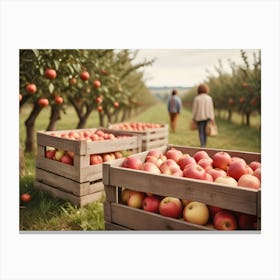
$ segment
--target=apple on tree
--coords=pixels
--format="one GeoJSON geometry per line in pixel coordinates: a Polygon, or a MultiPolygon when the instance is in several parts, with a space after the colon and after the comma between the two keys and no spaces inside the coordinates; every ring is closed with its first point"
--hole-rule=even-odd
{"type": "Polygon", "coordinates": [[[44,72],[45,77],[51,80],[55,79],[57,75],[56,71],[53,69],[46,69],[45,74],[44,72]]]}
{"type": "Polygon", "coordinates": [[[90,75],[87,71],[83,71],[80,75],[80,77],[83,81],[87,81],[89,79],[90,75]]]}
{"type": "Polygon", "coordinates": [[[30,94],[34,94],[37,90],[37,88],[35,84],[32,83],[25,86],[27,87],[25,88],[28,93],[30,94]]]}

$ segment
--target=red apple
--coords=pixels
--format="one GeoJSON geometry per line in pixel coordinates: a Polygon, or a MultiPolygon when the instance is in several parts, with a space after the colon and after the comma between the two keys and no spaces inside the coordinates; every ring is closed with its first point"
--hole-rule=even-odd
{"type": "Polygon", "coordinates": [[[145,162],[142,167],[142,170],[148,172],[157,174],[161,174],[161,171],[160,170],[154,163],[150,162],[145,162]]]}
{"type": "Polygon", "coordinates": [[[117,151],[116,153],[115,151],[115,158],[118,159],[123,157],[123,154],[121,152],[117,151]]]}
{"type": "Polygon", "coordinates": [[[50,159],[54,159],[54,158],[56,151],[57,150],[47,150],[46,153],[46,158],[50,159]]]}
{"type": "Polygon", "coordinates": [[[95,80],[93,81],[93,85],[96,89],[97,88],[101,87],[101,82],[99,80],[95,80]]]}
{"type": "Polygon", "coordinates": [[[170,175],[179,177],[183,177],[183,171],[179,168],[175,166],[170,166],[170,167],[164,170],[163,169],[163,173],[162,171],[161,174],[170,175]]]}
{"type": "Polygon", "coordinates": [[[92,154],[91,156],[90,154],[90,165],[92,165],[99,164],[103,162],[103,159],[101,155],[96,154],[92,154]]]}
{"type": "Polygon", "coordinates": [[[185,221],[195,224],[200,225],[206,225],[209,219],[209,211],[207,205],[203,203],[195,201],[194,201],[192,202],[191,202],[184,208],[183,213],[183,217],[185,221]]]}
{"type": "Polygon", "coordinates": [[[186,167],[183,171],[183,176],[187,178],[203,180],[207,179],[206,178],[206,172],[202,167],[197,164],[193,164],[195,165],[190,165],[186,166],[186,167]]]}
{"type": "Polygon", "coordinates": [[[162,199],[159,206],[159,211],[161,215],[168,217],[176,218],[180,218],[182,213],[182,205],[180,199],[172,197],[166,197],[162,199]]]}
{"type": "Polygon", "coordinates": [[[73,159],[74,159],[74,155],[75,155],[73,151],[67,151],[67,154],[73,159]]]}
{"type": "Polygon", "coordinates": [[[213,160],[213,167],[215,168],[224,169],[222,170],[227,170],[229,165],[231,162],[231,157],[227,152],[221,151],[216,153],[215,153],[212,158],[213,160]]]}
{"type": "Polygon", "coordinates": [[[45,77],[51,80],[55,79],[57,75],[56,71],[53,69],[46,69],[45,74],[44,72],[45,77]]]}
{"type": "Polygon", "coordinates": [[[250,174],[245,174],[241,176],[238,181],[238,186],[250,188],[255,189],[259,189],[261,186],[260,180],[255,176],[250,174]]]}
{"type": "Polygon", "coordinates": [[[34,94],[37,90],[37,88],[35,84],[30,84],[26,85],[26,88],[25,88],[28,93],[30,94],[34,94]]]}
{"type": "Polygon", "coordinates": [[[55,103],[59,105],[63,103],[64,100],[63,99],[61,96],[56,96],[55,99],[55,103]]]}
{"type": "Polygon", "coordinates": [[[83,71],[80,75],[80,78],[85,81],[88,80],[90,76],[88,72],[87,71],[83,71]]]}
{"type": "Polygon", "coordinates": [[[199,151],[197,151],[193,156],[193,157],[198,164],[199,160],[207,158],[209,158],[209,156],[207,152],[203,150],[199,151]]]}
{"type": "Polygon", "coordinates": [[[208,173],[206,173],[206,175],[205,180],[208,181],[213,182],[214,181],[212,176],[208,173]]]}
{"type": "Polygon", "coordinates": [[[160,199],[156,196],[148,196],[146,197],[145,197],[142,203],[142,206],[143,210],[150,212],[156,213],[160,213],[159,212],[160,199]]]}
{"type": "Polygon", "coordinates": [[[256,216],[243,213],[239,213],[238,216],[238,224],[240,229],[243,230],[251,230],[255,229],[255,225],[253,225],[257,222],[257,218],[256,216]]]}
{"type": "Polygon", "coordinates": [[[183,207],[187,206],[190,202],[193,202],[191,200],[187,199],[181,199],[181,202],[183,207]]]}
{"type": "Polygon", "coordinates": [[[40,98],[38,101],[39,106],[44,107],[48,106],[49,104],[49,103],[48,99],[44,98],[40,98]]]}
{"type": "Polygon", "coordinates": [[[237,222],[236,218],[233,214],[226,210],[225,210],[218,212],[214,217],[214,221],[213,221],[215,229],[220,230],[233,230],[237,229],[237,222]]]}
{"type": "Polygon", "coordinates": [[[22,202],[26,203],[30,202],[31,198],[31,195],[28,193],[24,193],[22,194],[21,194],[20,198],[22,202]]]}
{"type": "Polygon", "coordinates": [[[207,169],[206,172],[211,175],[214,181],[219,177],[226,177],[227,175],[225,171],[221,169],[215,168],[211,169],[207,169]]]}
{"type": "Polygon", "coordinates": [[[229,166],[227,173],[228,176],[232,177],[237,180],[239,180],[239,179],[242,175],[247,174],[250,172],[249,167],[241,161],[233,161],[229,166]]]}
{"type": "Polygon", "coordinates": [[[96,99],[96,101],[98,104],[102,103],[103,100],[102,97],[98,96],[96,99]]]}
{"type": "Polygon", "coordinates": [[[253,175],[257,177],[260,181],[261,183],[261,168],[262,167],[258,168],[253,172],[253,175]]]}
{"type": "Polygon", "coordinates": [[[102,106],[98,106],[97,108],[98,112],[102,112],[103,111],[103,107],[102,106]]]}
{"type": "Polygon", "coordinates": [[[249,167],[252,168],[253,172],[254,171],[258,168],[261,167],[261,163],[257,161],[253,161],[249,163],[249,167]]]}
{"type": "Polygon", "coordinates": [[[73,165],[73,160],[67,153],[62,156],[60,161],[63,163],[70,164],[68,165],[73,165]]]}
{"type": "Polygon", "coordinates": [[[166,174],[170,168],[170,167],[174,167],[180,169],[179,165],[173,160],[172,159],[168,159],[162,163],[159,167],[159,168],[161,172],[162,173],[166,174]]]}
{"type": "Polygon", "coordinates": [[[242,158],[238,157],[232,157],[232,162],[237,161],[241,161],[246,165],[247,165],[246,161],[242,158]]]}
{"type": "Polygon", "coordinates": [[[129,157],[125,158],[122,164],[122,167],[127,168],[139,170],[143,169],[142,168],[143,163],[142,162],[139,158],[132,157],[129,157]]]}
{"type": "Polygon", "coordinates": [[[128,202],[127,200],[127,205],[131,207],[140,209],[142,206],[143,201],[145,197],[145,194],[141,192],[135,191],[131,191],[129,195],[128,202]]]}
{"type": "Polygon", "coordinates": [[[181,170],[184,170],[185,167],[190,164],[194,164],[196,163],[195,159],[188,154],[183,154],[185,155],[181,155],[183,156],[179,159],[178,164],[180,166],[181,170]]]}
{"type": "Polygon", "coordinates": [[[114,107],[117,108],[119,107],[119,102],[116,102],[116,100],[113,104],[114,107]]]}
{"type": "Polygon", "coordinates": [[[165,157],[166,155],[167,159],[171,159],[175,161],[176,162],[178,162],[182,155],[183,155],[181,151],[174,148],[173,148],[169,149],[169,150],[165,152],[165,157]]]}
{"type": "Polygon", "coordinates": [[[215,215],[217,215],[215,214],[221,211],[225,209],[215,206],[211,205],[207,205],[209,210],[210,217],[213,221],[215,215]]]}
{"type": "Polygon", "coordinates": [[[198,164],[199,165],[205,169],[208,168],[209,170],[209,167],[213,168],[213,164],[212,166],[213,160],[209,157],[207,158],[203,158],[201,159],[197,162],[198,164]]]}
{"type": "Polygon", "coordinates": [[[220,177],[216,178],[214,182],[217,183],[229,186],[237,186],[237,181],[233,178],[229,176],[225,176],[227,177],[220,177]]]}
{"type": "Polygon", "coordinates": [[[74,77],[70,79],[69,82],[72,86],[73,85],[77,84],[77,79],[74,77]]]}

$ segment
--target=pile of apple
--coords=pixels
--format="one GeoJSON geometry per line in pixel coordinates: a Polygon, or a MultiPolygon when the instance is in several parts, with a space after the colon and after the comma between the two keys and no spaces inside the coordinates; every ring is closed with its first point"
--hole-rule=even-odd
{"type": "Polygon", "coordinates": [[[252,230],[257,228],[257,220],[256,216],[237,212],[210,205],[206,205],[205,203],[172,197],[163,197],[150,193],[145,193],[128,189],[124,189],[122,192],[122,203],[131,207],[141,209],[148,212],[157,213],[163,216],[178,219],[182,219],[187,222],[198,225],[211,227],[220,230],[235,230],[239,229],[244,230],[252,230]]]}
{"type": "MultiPolygon", "coordinates": [[[[51,147],[47,147],[45,155],[45,157],[49,159],[58,161],[66,164],[73,165],[74,163],[74,152],[70,151],[60,150],[62,149],[56,149],[51,147]]],[[[101,163],[110,161],[124,157],[130,151],[117,151],[115,152],[106,153],[100,154],[94,154],[90,155],[90,165],[101,164],[101,163]]]]}
{"type": "Polygon", "coordinates": [[[85,140],[89,142],[96,141],[106,140],[121,139],[131,137],[127,135],[119,135],[117,136],[112,133],[108,133],[101,130],[100,129],[96,130],[92,130],[88,129],[90,130],[78,131],[74,130],[69,132],[53,132],[49,134],[52,136],[59,137],[68,139],[82,141],[80,140],[85,140]]]}
{"type": "Polygon", "coordinates": [[[143,131],[151,129],[163,127],[162,126],[161,124],[153,123],[134,122],[124,122],[122,123],[116,124],[111,126],[112,129],[120,130],[133,131],[143,131]]]}
{"type": "MultiPolygon", "coordinates": [[[[206,151],[202,150],[197,152],[192,156],[188,154],[184,154],[179,150],[172,148],[163,153],[158,150],[150,150],[143,163],[138,157],[128,157],[123,160],[122,167],[158,174],[162,174],[212,182],[219,184],[231,186],[259,189],[261,186],[261,163],[257,161],[253,161],[247,164],[243,158],[235,157],[231,157],[226,151],[220,151],[210,157],[206,151]]],[[[124,189],[122,197],[123,203],[129,206],[160,214],[164,216],[175,218],[182,218],[188,222],[200,225],[205,225],[212,222],[214,228],[221,230],[248,229],[256,229],[256,216],[254,216],[225,209],[195,201],[191,201],[172,197],[162,197],[148,193],[143,193],[124,189]]]]}

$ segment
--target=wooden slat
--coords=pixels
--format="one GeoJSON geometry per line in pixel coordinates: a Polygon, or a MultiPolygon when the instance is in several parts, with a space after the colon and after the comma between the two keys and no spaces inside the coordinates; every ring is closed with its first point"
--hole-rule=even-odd
{"type": "Polygon", "coordinates": [[[46,147],[44,146],[38,145],[37,148],[37,156],[40,157],[45,157],[45,155],[46,147]]]}
{"type": "Polygon", "coordinates": [[[86,142],[87,141],[79,141],[67,139],[59,137],[55,137],[47,134],[45,133],[37,132],[37,143],[42,146],[47,146],[52,147],[63,150],[72,151],[76,154],[81,154],[79,155],[85,154],[86,142]]]}
{"type": "Polygon", "coordinates": [[[119,204],[111,203],[112,219],[112,223],[121,225],[127,228],[138,230],[199,230],[211,230],[211,228],[204,226],[195,225],[184,221],[183,220],[164,217],[158,214],[147,212],[143,210],[133,208],[123,205],[119,204]]]}
{"type": "Polygon", "coordinates": [[[109,202],[116,202],[118,201],[117,192],[117,188],[113,186],[107,185],[104,184],[104,189],[106,196],[106,201],[109,202]]]}
{"type": "Polygon", "coordinates": [[[112,213],[111,208],[111,203],[107,202],[103,202],[104,219],[104,220],[110,222],[111,222],[112,219],[111,214],[112,213]]]}
{"type": "Polygon", "coordinates": [[[53,187],[46,184],[35,181],[34,186],[35,189],[39,190],[44,191],[50,194],[51,196],[56,197],[69,202],[80,207],[82,207],[90,203],[100,200],[104,195],[104,191],[101,191],[97,192],[87,195],[79,197],[69,193],[65,192],[53,187]]]}
{"type": "Polygon", "coordinates": [[[62,190],[73,194],[77,196],[82,196],[93,193],[99,191],[104,190],[104,186],[102,181],[99,181],[79,183],[70,179],[64,177],[50,172],[42,169],[36,168],[36,180],[62,190]]]}
{"type": "Polygon", "coordinates": [[[257,207],[257,201],[258,191],[256,190],[238,187],[233,187],[217,184],[210,182],[203,181],[165,175],[159,175],[141,171],[115,167],[110,167],[110,184],[114,186],[120,186],[144,192],[149,192],[164,196],[169,196],[203,202],[207,204],[218,206],[223,208],[250,214],[256,215],[257,207]]]}
{"type": "Polygon", "coordinates": [[[105,230],[116,231],[116,230],[120,231],[119,230],[123,231],[126,230],[126,231],[129,230],[131,230],[127,228],[119,225],[115,224],[105,221],[105,230]]]}
{"type": "Polygon", "coordinates": [[[67,178],[80,182],[80,169],[79,169],[74,166],[63,163],[53,160],[41,157],[37,157],[36,160],[36,167],[49,171],[67,178]]]}
{"type": "Polygon", "coordinates": [[[120,139],[107,140],[88,142],[87,145],[87,149],[86,153],[89,154],[98,154],[112,152],[117,151],[126,150],[138,147],[138,138],[135,136],[131,137],[120,139]]]}

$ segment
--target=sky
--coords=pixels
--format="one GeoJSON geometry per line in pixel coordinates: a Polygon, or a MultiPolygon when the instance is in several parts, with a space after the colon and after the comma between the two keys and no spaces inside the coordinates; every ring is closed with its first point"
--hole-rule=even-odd
{"type": "MultiPolygon", "coordinates": [[[[239,64],[243,64],[240,52],[240,49],[164,49],[140,49],[134,62],[136,63],[146,59],[148,60],[155,59],[153,65],[144,68],[144,80],[147,86],[182,86],[187,87],[195,85],[204,81],[208,74],[206,70],[208,69],[212,74],[216,75],[215,66],[219,66],[219,61],[220,59],[226,72],[230,72],[229,60],[239,64]]],[[[259,50],[255,49],[244,49],[248,55],[250,64],[253,60],[253,53],[258,53],[259,50]]]]}

